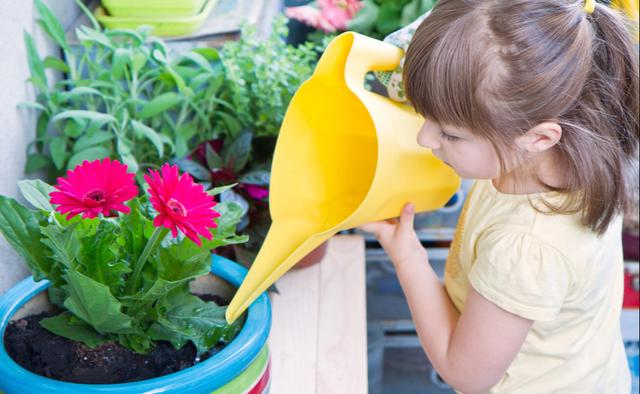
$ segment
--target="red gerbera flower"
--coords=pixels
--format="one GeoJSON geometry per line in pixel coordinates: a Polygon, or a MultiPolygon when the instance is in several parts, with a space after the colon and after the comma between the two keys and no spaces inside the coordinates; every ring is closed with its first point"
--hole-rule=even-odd
{"type": "Polygon", "coordinates": [[[213,197],[206,193],[202,185],[195,183],[190,175],[186,173],[179,175],[178,167],[165,164],[161,169],[161,173],[152,169],[144,178],[149,185],[150,201],[158,214],[153,223],[157,227],[162,226],[171,230],[173,236],[177,237],[177,230],[181,231],[197,245],[201,246],[201,241],[197,235],[201,235],[207,239],[212,239],[212,235],[209,229],[216,227],[215,218],[221,215],[212,209],[216,204],[213,197]]]}
{"type": "Polygon", "coordinates": [[[106,158],[101,161],[97,160],[91,162],[85,161],[71,170],[67,170],[67,177],[58,177],[55,187],[58,190],[50,193],[50,203],[58,205],[55,210],[62,214],[69,213],[66,218],[68,220],[81,213],[83,218],[94,218],[101,214],[108,216],[114,211],[127,213],[131,210],[123,203],[137,196],[138,191],[134,181],[134,173],[127,173],[127,166],[118,161],[106,158]]]}

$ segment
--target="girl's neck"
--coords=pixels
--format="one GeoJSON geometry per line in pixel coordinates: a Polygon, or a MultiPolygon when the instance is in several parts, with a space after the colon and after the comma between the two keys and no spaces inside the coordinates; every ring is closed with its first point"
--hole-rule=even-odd
{"type": "Polygon", "coordinates": [[[545,152],[535,159],[527,162],[500,176],[492,180],[493,184],[497,190],[505,194],[532,194],[548,192],[553,190],[549,187],[563,189],[566,185],[564,174],[564,166],[553,152],[545,152]]]}

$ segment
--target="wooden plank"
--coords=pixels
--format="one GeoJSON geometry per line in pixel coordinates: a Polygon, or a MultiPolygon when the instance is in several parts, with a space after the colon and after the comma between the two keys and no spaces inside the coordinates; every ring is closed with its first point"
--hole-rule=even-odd
{"type": "Polygon", "coordinates": [[[278,281],[276,285],[280,294],[271,294],[272,308],[272,326],[269,341],[271,354],[272,370],[271,393],[278,394],[296,394],[315,393],[316,382],[317,332],[320,274],[320,264],[303,269],[290,271],[278,281]]]}
{"type": "Polygon", "coordinates": [[[276,283],[280,294],[272,294],[273,323],[269,341],[272,358],[272,373],[271,394],[358,394],[367,392],[367,345],[366,322],[365,252],[363,236],[341,236],[330,239],[327,255],[320,264],[299,270],[290,271],[276,283]]]}
{"type": "Polygon", "coordinates": [[[329,244],[328,253],[320,267],[320,296],[318,330],[317,369],[317,394],[354,394],[367,393],[367,343],[366,308],[365,250],[363,237],[356,235],[334,237],[329,244]]]}

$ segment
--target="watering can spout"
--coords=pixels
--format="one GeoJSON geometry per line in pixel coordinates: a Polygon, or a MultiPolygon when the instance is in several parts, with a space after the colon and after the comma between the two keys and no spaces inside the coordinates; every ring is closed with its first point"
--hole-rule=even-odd
{"type": "Polygon", "coordinates": [[[418,145],[416,139],[423,120],[412,108],[368,91],[363,85],[367,71],[391,69],[397,66],[402,56],[401,50],[389,44],[348,31],[332,41],[321,58],[312,77],[301,86],[293,97],[282,124],[275,150],[271,173],[270,197],[271,228],[248,274],[226,311],[226,319],[231,323],[240,316],[255,298],[307,254],[338,232],[369,222],[397,216],[405,203],[413,202],[418,213],[442,207],[459,187],[460,180],[452,170],[434,156],[431,151],[418,145]]]}

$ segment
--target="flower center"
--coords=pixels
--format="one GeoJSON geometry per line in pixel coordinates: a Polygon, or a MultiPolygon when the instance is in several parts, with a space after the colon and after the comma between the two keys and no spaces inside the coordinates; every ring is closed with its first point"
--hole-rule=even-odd
{"type": "Polygon", "coordinates": [[[187,215],[187,211],[182,203],[172,198],[168,201],[167,206],[168,206],[170,210],[179,215],[184,217],[187,215]]]}
{"type": "Polygon", "coordinates": [[[105,202],[106,192],[100,189],[95,189],[88,192],[84,195],[82,199],[84,203],[90,206],[97,206],[105,202]]]}

